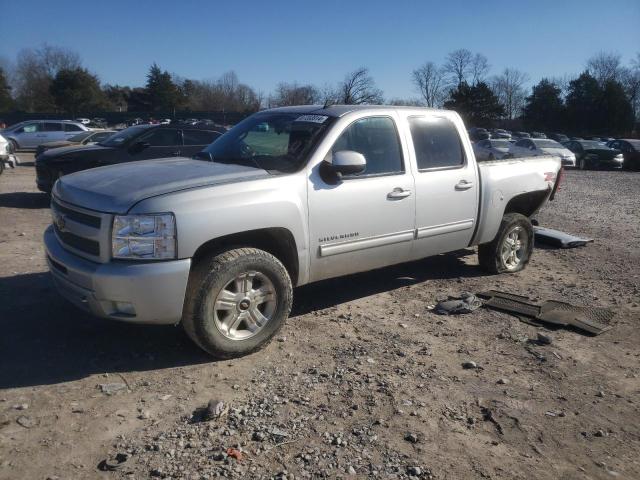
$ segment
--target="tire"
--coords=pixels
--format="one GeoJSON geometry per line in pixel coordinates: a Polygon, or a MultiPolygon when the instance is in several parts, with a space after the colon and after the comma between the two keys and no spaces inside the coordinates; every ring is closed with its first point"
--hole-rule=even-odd
{"type": "Polygon", "coordinates": [[[4,166],[4,162],[1,158],[0,160],[0,174],[1,176],[3,172],[5,167],[4,166]]]}
{"type": "Polygon", "coordinates": [[[493,154],[494,153],[490,153],[488,157],[488,160],[491,161],[495,160],[495,158],[493,154]]]}
{"type": "Polygon", "coordinates": [[[14,154],[15,153],[17,152],[19,147],[16,141],[12,139],[9,139],[10,149],[10,153],[14,154]]]}
{"type": "Polygon", "coordinates": [[[520,271],[525,268],[529,261],[533,250],[534,242],[534,234],[532,225],[529,219],[523,215],[516,213],[504,214],[498,233],[492,242],[480,245],[478,248],[478,255],[480,266],[487,271],[494,274],[507,273],[514,273],[520,271]],[[520,244],[519,250],[511,250],[516,254],[511,254],[505,259],[505,254],[512,243],[515,234],[520,244]]]}
{"type": "Polygon", "coordinates": [[[586,170],[586,162],[584,158],[580,158],[578,161],[578,168],[581,170],[586,170]]]}
{"type": "Polygon", "coordinates": [[[186,333],[195,343],[212,356],[222,359],[247,355],[266,346],[284,325],[292,307],[293,289],[289,274],[281,262],[271,254],[255,248],[236,248],[205,258],[194,267],[190,276],[182,321],[186,333]]]}

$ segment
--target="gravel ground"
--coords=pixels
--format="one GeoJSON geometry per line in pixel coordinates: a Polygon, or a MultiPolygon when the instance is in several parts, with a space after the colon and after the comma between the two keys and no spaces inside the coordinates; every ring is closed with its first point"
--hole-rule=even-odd
{"type": "Polygon", "coordinates": [[[293,313],[278,339],[260,353],[232,361],[213,362],[189,342],[180,328],[127,325],[94,319],[72,308],[54,292],[46,271],[40,234],[49,222],[46,198],[35,190],[33,166],[26,165],[0,176],[0,475],[0,479],[188,478],[462,478],[553,479],[640,478],[640,335],[638,331],[640,288],[639,210],[640,174],[621,172],[568,172],[558,198],[538,215],[542,225],[595,238],[589,247],[567,250],[538,247],[527,270],[514,275],[487,276],[478,268],[474,249],[297,289],[293,313]],[[508,315],[482,309],[466,316],[446,317],[433,314],[427,307],[446,295],[494,288],[525,295],[535,300],[558,299],[582,305],[598,305],[616,309],[613,329],[595,338],[570,330],[536,328],[508,315]],[[544,345],[536,340],[541,332],[552,342],[544,345]]]}

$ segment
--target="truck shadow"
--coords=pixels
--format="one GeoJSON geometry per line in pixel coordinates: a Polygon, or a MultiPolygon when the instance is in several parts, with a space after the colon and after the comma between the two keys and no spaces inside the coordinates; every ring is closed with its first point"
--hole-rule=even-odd
{"type": "MultiPolygon", "coordinates": [[[[180,327],[127,324],[95,318],[76,309],[58,295],[47,272],[18,275],[0,279],[0,327],[3,333],[0,337],[0,389],[54,384],[80,379],[93,374],[144,371],[207,363],[213,360],[189,341],[180,327]]],[[[472,251],[464,251],[379,270],[322,282],[297,289],[292,317],[359,298],[429,280],[477,276],[484,275],[477,267],[466,265],[461,259],[472,251]]]]}

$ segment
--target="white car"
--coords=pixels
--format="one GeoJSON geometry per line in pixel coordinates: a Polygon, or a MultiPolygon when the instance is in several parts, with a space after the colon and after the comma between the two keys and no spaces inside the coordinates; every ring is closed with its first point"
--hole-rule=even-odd
{"type": "Polygon", "coordinates": [[[6,166],[13,168],[18,163],[18,159],[13,154],[12,147],[10,143],[0,134],[0,172],[1,174],[5,167],[6,166]]]}
{"type": "Polygon", "coordinates": [[[523,157],[548,155],[557,157],[561,159],[562,166],[575,167],[576,163],[576,159],[575,154],[568,149],[563,145],[553,140],[549,139],[523,138],[511,145],[509,152],[515,157],[523,157]]]}
{"type": "Polygon", "coordinates": [[[474,152],[478,161],[483,161],[499,159],[511,156],[509,150],[511,143],[508,139],[487,139],[475,142],[473,145],[474,152]]]}

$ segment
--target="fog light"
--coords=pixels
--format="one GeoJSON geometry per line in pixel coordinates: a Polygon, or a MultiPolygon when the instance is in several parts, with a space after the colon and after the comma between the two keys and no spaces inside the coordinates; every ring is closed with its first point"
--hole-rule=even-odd
{"type": "Polygon", "coordinates": [[[134,306],[131,303],[127,302],[114,302],[115,315],[116,314],[120,314],[130,316],[135,316],[136,314],[134,306]]]}

